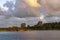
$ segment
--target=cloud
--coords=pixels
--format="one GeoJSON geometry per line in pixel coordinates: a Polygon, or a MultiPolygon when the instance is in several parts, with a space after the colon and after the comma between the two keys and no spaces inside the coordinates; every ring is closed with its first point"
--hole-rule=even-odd
{"type": "Polygon", "coordinates": [[[7,1],[6,4],[5,2],[3,6],[9,8],[10,11],[14,6],[13,2],[11,1],[7,1]]]}
{"type": "Polygon", "coordinates": [[[43,21],[45,23],[51,23],[56,22],[60,22],[60,17],[54,16],[50,17],[45,17],[43,21]]]}
{"type": "Polygon", "coordinates": [[[1,8],[0,6],[0,15],[3,15],[4,13],[1,8]]]}
{"type": "Polygon", "coordinates": [[[40,7],[40,6],[37,1],[38,0],[25,0],[26,3],[31,7],[40,7]]]}
{"type": "Polygon", "coordinates": [[[15,16],[22,17],[35,17],[40,16],[40,15],[39,7],[40,9],[39,5],[40,6],[37,2],[37,0],[17,0],[19,1],[16,0],[16,8],[15,6],[16,9],[15,16]]]}
{"type": "Polygon", "coordinates": [[[6,13],[8,14],[4,14],[10,16],[12,15],[17,17],[21,17],[19,18],[24,17],[39,17],[40,15],[40,9],[39,11],[40,6],[37,2],[37,0],[21,0],[17,1],[17,0],[16,1],[15,5],[12,1],[7,1],[6,4],[5,2],[3,6],[8,8],[7,12],[6,13]],[[16,8],[15,9],[15,10],[12,9],[16,8]],[[10,13],[11,13],[11,14],[10,15],[10,13]]]}
{"type": "Polygon", "coordinates": [[[22,23],[26,23],[27,25],[31,25],[32,26],[36,24],[37,24],[37,23],[39,20],[40,19],[35,17],[34,19],[34,17],[32,18],[33,17],[28,18],[30,17],[26,18],[21,18],[15,17],[11,17],[8,19],[5,18],[5,16],[0,16],[0,27],[6,27],[19,26],[20,28],[21,24],[22,23]]]}
{"type": "Polygon", "coordinates": [[[56,15],[60,14],[60,0],[38,0],[38,2],[46,11],[49,15],[56,15]]]}

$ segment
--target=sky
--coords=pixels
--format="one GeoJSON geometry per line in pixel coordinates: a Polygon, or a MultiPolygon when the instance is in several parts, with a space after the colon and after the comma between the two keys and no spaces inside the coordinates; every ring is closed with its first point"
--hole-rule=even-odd
{"type": "Polygon", "coordinates": [[[59,22],[60,20],[60,5],[59,7],[60,3],[60,0],[1,0],[0,2],[0,6],[2,10],[0,10],[0,27],[7,27],[16,26],[20,26],[21,23],[26,23],[28,25],[32,25],[30,26],[37,24],[38,21],[42,21],[44,23],[59,22]],[[2,11],[2,12],[1,13],[1,11],[2,11]]]}
{"type": "MultiPolygon", "coordinates": [[[[21,16],[19,13],[16,13],[16,15],[15,14],[12,14],[12,12],[8,11],[6,13],[2,13],[2,15],[0,15],[0,27],[11,27],[11,26],[20,26],[21,23],[26,23],[27,25],[34,25],[37,24],[37,22],[40,20],[39,17],[31,17],[31,15],[29,16],[29,15],[26,15],[28,17],[24,18],[24,16],[25,14],[23,13],[22,18],[20,18],[21,16]],[[10,16],[10,15],[13,15],[13,16],[10,16]],[[19,16],[17,14],[19,14],[19,16]],[[26,20],[26,19],[28,19],[26,20]],[[32,23],[31,23],[32,22],[32,23]]],[[[27,5],[28,9],[27,10],[30,11],[29,13],[31,12],[31,13],[34,13],[33,11],[30,11],[30,10],[33,10],[36,11],[36,9],[34,8],[33,9],[30,9],[31,7],[36,7],[40,5],[35,6],[35,4],[38,4],[36,2],[35,3],[33,3],[34,1],[32,2],[33,3],[33,5],[29,4],[31,6],[30,8],[28,6],[27,4],[29,3],[26,0],[27,4],[25,4],[23,5],[24,2],[21,2],[21,3],[19,2],[22,5],[24,6],[24,5],[27,5]],[[35,10],[34,10],[35,9],[35,10]]],[[[13,0],[13,1],[12,0],[2,0],[2,1],[0,1],[0,7],[3,8],[3,10],[5,10],[6,11],[7,10],[7,7],[2,6],[6,3],[6,1],[12,1],[12,2],[15,2],[15,0],[13,0]]],[[[18,11],[19,9],[17,9],[17,7],[19,7],[18,3],[16,6],[17,6],[16,8],[18,11]],[[17,5],[18,5],[18,6],[17,5]]],[[[25,11],[23,8],[20,9],[23,11],[21,13],[25,11]],[[23,10],[22,9],[23,9],[23,10]]],[[[31,2],[31,1],[30,2],[31,2]]],[[[8,4],[8,3],[7,4],[8,4]]],[[[0,12],[1,13],[1,12],[0,12]]],[[[34,15],[34,14],[33,14],[34,15]]]]}
{"type": "Polygon", "coordinates": [[[0,7],[3,8],[5,9],[3,10],[7,10],[7,8],[2,6],[4,5],[3,4],[7,2],[5,1],[13,1],[14,4],[15,2],[15,0],[1,0],[0,3],[0,7]]]}

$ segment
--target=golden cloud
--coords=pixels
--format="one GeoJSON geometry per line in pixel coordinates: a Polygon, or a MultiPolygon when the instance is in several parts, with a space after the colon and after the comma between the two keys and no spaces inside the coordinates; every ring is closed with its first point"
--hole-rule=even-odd
{"type": "Polygon", "coordinates": [[[25,0],[25,1],[29,6],[34,7],[40,7],[40,4],[38,4],[37,0],[25,0]]]}

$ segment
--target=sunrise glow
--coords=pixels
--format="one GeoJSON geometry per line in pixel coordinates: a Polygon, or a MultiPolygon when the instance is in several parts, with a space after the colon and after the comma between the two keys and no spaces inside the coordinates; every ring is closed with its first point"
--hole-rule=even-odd
{"type": "Polygon", "coordinates": [[[38,0],[25,0],[27,4],[31,6],[32,7],[40,7],[40,6],[37,1],[38,0]]]}

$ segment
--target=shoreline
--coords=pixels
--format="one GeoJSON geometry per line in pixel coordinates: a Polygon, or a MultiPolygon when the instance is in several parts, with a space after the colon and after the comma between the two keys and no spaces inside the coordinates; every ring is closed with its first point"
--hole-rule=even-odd
{"type": "Polygon", "coordinates": [[[48,32],[52,31],[50,32],[55,31],[60,31],[60,30],[33,30],[31,31],[0,31],[1,32],[31,32],[42,31],[42,32],[47,31],[45,32],[50,31],[48,32]]]}

